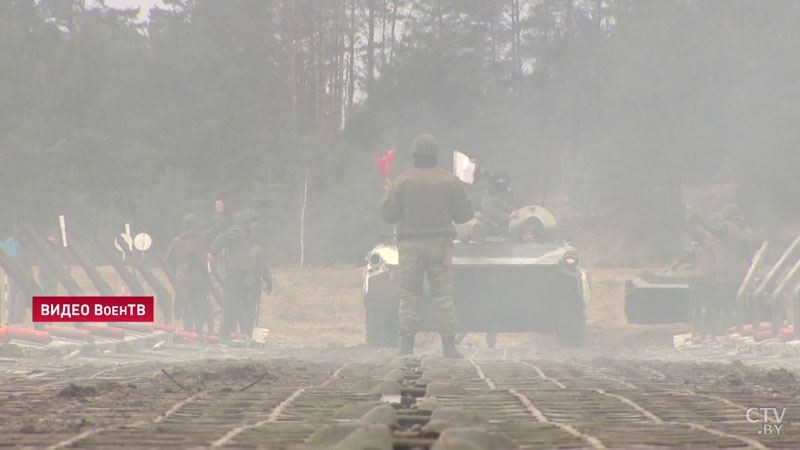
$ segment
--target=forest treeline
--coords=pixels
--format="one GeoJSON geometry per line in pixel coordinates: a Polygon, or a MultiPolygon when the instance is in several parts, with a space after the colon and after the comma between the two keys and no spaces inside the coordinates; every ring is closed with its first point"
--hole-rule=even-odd
{"type": "Polygon", "coordinates": [[[699,205],[710,210],[731,199],[742,203],[756,229],[771,233],[800,206],[800,58],[800,1],[777,0],[163,0],[167,8],[151,10],[148,21],[140,21],[137,10],[116,10],[85,0],[11,0],[0,2],[0,185],[4,200],[0,213],[0,233],[11,235],[16,220],[31,221],[43,230],[57,225],[57,215],[65,214],[76,237],[122,232],[124,222],[152,235],[159,250],[179,231],[182,216],[191,211],[210,218],[215,200],[223,198],[231,211],[251,206],[262,214],[262,233],[276,265],[299,263],[302,220],[304,263],[361,262],[365,251],[391,228],[379,222],[376,207],[383,185],[372,159],[372,153],[399,150],[392,177],[411,164],[407,151],[414,136],[425,131],[438,137],[447,167],[451,149],[482,157],[490,168],[508,168],[519,199],[568,211],[579,226],[624,230],[658,255],[680,238],[688,192],[722,190],[721,198],[699,205]]]}

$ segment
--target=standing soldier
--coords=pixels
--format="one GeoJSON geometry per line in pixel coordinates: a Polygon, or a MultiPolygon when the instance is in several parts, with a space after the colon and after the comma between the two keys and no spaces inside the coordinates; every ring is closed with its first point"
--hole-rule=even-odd
{"type": "MultiPolygon", "coordinates": [[[[26,320],[26,310],[32,308],[32,300],[31,293],[27,293],[22,287],[22,284],[10,277],[8,279],[8,324],[23,324],[26,320]]],[[[26,275],[27,275],[33,280],[33,273],[32,264],[26,243],[27,239],[18,222],[15,226],[14,236],[7,239],[7,242],[11,242],[16,250],[16,255],[13,259],[26,275]]]]}
{"type": "Polygon", "coordinates": [[[686,259],[692,261],[692,268],[689,274],[689,282],[690,322],[693,332],[700,334],[707,334],[713,331],[710,327],[717,305],[718,292],[716,280],[715,236],[695,228],[691,232],[693,239],[690,249],[691,253],[686,259]]]}
{"type": "Polygon", "coordinates": [[[732,317],[737,292],[750,266],[752,256],[755,250],[753,234],[745,224],[739,208],[736,204],[730,203],[723,207],[719,213],[715,214],[707,221],[699,222],[708,232],[714,236],[714,256],[716,263],[716,280],[722,325],[727,326],[733,323],[732,317]]]}
{"type": "Polygon", "coordinates": [[[216,200],[215,205],[215,212],[211,222],[211,227],[213,231],[208,237],[212,241],[215,239],[217,234],[230,228],[233,224],[233,222],[226,212],[223,200],[216,200]]]}
{"type": "Polygon", "coordinates": [[[209,248],[208,260],[212,261],[223,249],[227,252],[223,285],[225,297],[220,335],[226,340],[238,325],[239,332],[247,336],[251,335],[256,321],[261,299],[262,282],[266,284],[266,292],[271,294],[272,284],[272,277],[264,262],[264,256],[261,245],[256,242],[255,235],[258,225],[258,216],[253,210],[247,209],[234,216],[234,225],[217,236],[209,248]]]}
{"type": "Polygon", "coordinates": [[[424,275],[428,277],[432,301],[436,308],[443,353],[446,358],[457,359],[463,358],[455,346],[455,314],[453,301],[452,258],[455,230],[453,223],[464,223],[473,218],[473,209],[462,184],[454,175],[438,168],[438,144],[433,136],[422,134],[413,141],[411,152],[414,158],[414,167],[399,175],[387,190],[380,203],[381,215],[386,222],[395,224],[398,243],[401,295],[399,314],[400,324],[400,355],[413,354],[414,339],[418,330],[420,299],[422,294],[424,275]]]}
{"type": "MultiPolygon", "coordinates": [[[[38,263],[38,269],[39,283],[44,295],[49,296],[58,296],[58,280],[55,273],[44,268],[42,264],[38,263]]],[[[48,230],[46,242],[47,248],[51,251],[53,255],[58,255],[62,250],[61,242],[57,230],[48,230]]],[[[65,265],[64,269],[68,269],[65,265]]]]}
{"type": "Polygon", "coordinates": [[[207,233],[200,231],[200,222],[195,214],[187,214],[183,219],[183,232],[171,242],[167,255],[167,262],[174,272],[176,281],[176,302],[180,307],[183,317],[184,329],[202,334],[204,324],[208,324],[208,334],[213,333],[214,327],[213,315],[208,297],[210,283],[206,260],[208,241],[207,233]]]}
{"type": "Polygon", "coordinates": [[[508,174],[505,170],[498,170],[492,174],[488,188],[483,197],[481,204],[488,234],[500,236],[506,236],[509,231],[509,223],[511,219],[517,217],[517,208],[519,207],[510,188],[510,178],[508,174]]]}

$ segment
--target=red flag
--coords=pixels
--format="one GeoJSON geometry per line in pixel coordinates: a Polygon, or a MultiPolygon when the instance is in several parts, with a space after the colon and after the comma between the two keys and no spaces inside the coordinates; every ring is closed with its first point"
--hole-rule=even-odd
{"type": "Polygon", "coordinates": [[[374,155],[374,159],[377,167],[383,177],[387,177],[392,165],[395,155],[395,149],[390,149],[385,156],[381,157],[379,153],[376,152],[374,155]]]}

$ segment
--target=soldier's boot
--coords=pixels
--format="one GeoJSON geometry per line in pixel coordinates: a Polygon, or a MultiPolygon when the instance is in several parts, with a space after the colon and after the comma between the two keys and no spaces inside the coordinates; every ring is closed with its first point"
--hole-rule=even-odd
{"type": "Polygon", "coordinates": [[[415,334],[411,333],[402,333],[400,336],[400,350],[399,355],[402,356],[409,355],[413,355],[414,342],[415,338],[415,334]]]}
{"type": "Polygon", "coordinates": [[[449,359],[464,359],[464,356],[460,353],[456,347],[455,340],[455,336],[451,334],[446,335],[442,333],[441,337],[442,345],[442,350],[444,358],[449,359]]]}

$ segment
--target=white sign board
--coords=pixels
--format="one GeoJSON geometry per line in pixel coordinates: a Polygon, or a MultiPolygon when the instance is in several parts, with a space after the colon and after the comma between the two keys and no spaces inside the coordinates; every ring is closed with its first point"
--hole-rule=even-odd
{"type": "Polygon", "coordinates": [[[149,234],[145,233],[138,233],[133,240],[133,244],[136,249],[143,252],[149,249],[152,244],[152,240],[149,234]]]}
{"type": "Polygon", "coordinates": [[[474,172],[476,168],[475,163],[471,162],[469,156],[458,151],[454,151],[454,173],[463,183],[472,184],[474,181],[474,172]]]}

